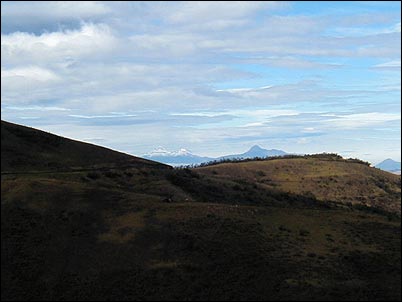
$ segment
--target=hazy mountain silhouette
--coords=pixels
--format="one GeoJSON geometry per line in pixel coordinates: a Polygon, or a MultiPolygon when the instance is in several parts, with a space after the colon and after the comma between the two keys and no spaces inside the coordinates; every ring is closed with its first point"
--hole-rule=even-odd
{"type": "Polygon", "coordinates": [[[272,156],[281,156],[289,154],[284,151],[275,149],[270,149],[270,150],[259,147],[261,146],[256,145],[252,147],[246,152],[240,154],[236,154],[219,157],[218,159],[226,159],[241,158],[245,159],[250,158],[260,157],[262,158],[272,156]]]}
{"type": "Polygon", "coordinates": [[[391,159],[387,159],[383,161],[375,166],[377,168],[387,171],[392,172],[396,172],[401,170],[401,162],[398,162],[391,159]]]}
{"type": "Polygon", "coordinates": [[[281,150],[272,149],[270,150],[264,149],[258,146],[254,146],[244,153],[240,154],[229,155],[216,158],[199,156],[200,155],[196,155],[185,149],[181,149],[178,151],[171,152],[161,147],[147,154],[143,155],[143,159],[144,158],[156,161],[167,164],[176,165],[187,165],[204,163],[216,160],[226,159],[243,158],[243,159],[250,158],[260,157],[262,158],[272,156],[280,156],[289,154],[281,150]]]}

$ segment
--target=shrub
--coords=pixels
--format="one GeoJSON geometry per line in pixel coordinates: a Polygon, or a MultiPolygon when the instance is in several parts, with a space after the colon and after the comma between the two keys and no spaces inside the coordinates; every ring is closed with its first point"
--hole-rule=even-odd
{"type": "Polygon", "coordinates": [[[237,184],[233,186],[233,189],[237,191],[240,191],[241,190],[241,186],[240,186],[237,184]]]}
{"type": "Polygon", "coordinates": [[[302,236],[307,236],[311,233],[308,231],[303,229],[299,231],[299,235],[302,236]]]}
{"type": "Polygon", "coordinates": [[[104,173],[105,176],[109,178],[113,178],[120,177],[120,174],[112,171],[108,171],[104,173]]]}
{"type": "Polygon", "coordinates": [[[95,180],[99,178],[100,178],[100,174],[96,172],[88,172],[87,175],[87,177],[93,180],[95,180]]]}

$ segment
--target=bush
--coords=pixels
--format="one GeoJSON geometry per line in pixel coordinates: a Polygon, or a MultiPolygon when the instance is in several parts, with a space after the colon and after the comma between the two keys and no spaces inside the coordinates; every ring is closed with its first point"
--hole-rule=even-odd
{"type": "Polygon", "coordinates": [[[347,162],[362,164],[367,166],[371,166],[371,163],[366,161],[361,160],[356,158],[351,158],[347,159],[347,162]]]}
{"type": "Polygon", "coordinates": [[[96,172],[88,172],[87,175],[87,177],[93,180],[95,180],[99,178],[100,178],[100,174],[96,172]]]}
{"type": "Polygon", "coordinates": [[[237,191],[241,191],[243,189],[238,185],[237,184],[233,186],[233,189],[237,191]]]}
{"type": "Polygon", "coordinates": [[[311,233],[308,231],[303,229],[299,231],[299,235],[301,236],[305,236],[304,237],[309,235],[311,233]]]}
{"type": "Polygon", "coordinates": [[[120,174],[112,171],[108,171],[104,173],[105,176],[109,178],[113,178],[120,177],[120,174]]]}

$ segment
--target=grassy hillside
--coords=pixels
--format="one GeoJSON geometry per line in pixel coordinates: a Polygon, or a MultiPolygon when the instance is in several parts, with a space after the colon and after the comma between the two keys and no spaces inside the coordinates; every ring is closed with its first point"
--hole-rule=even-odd
{"type": "Polygon", "coordinates": [[[401,236],[399,219],[352,209],[322,208],[307,200],[294,206],[289,206],[288,201],[269,197],[265,205],[247,205],[226,203],[191,201],[194,197],[169,183],[162,175],[154,175],[153,185],[159,183],[159,190],[151,193],[143,175],[126,176],[123,172],[112,179],[102,173],[96,180],[88,180],[83,171],[73,175],[69,173],[42,176],[34,175],[2,176],[1,236],[2,248],[2,300],[236,300],[318,300],[400,300],[401,236]],[[181,201],[166,202],[166,196],[170,195],[181,196],[181,201]],[[121,184],[132,181],[136,186],[134,190],[121,184]]]}
{"type": "MultiPolygon", "coordinates": [[[[401,300],[401,234],[400,217],[391,214],[370,212],[364,207],[320,201],[310,194],[283,191],[248,177],[251,161],[246,168],[241,164],[233,164],[233,168],[245,170],[244,174],[225,175],[221,166],[199,169],[173,169],[140,160],[129,166],[112,151],[102,148],[117,158],[116,162],[107,156],[90,166],[71,156],[65,159],[61,149],[63,169],[41,170],[41,163],[35,163],[48,149],[47,143],[43,143],[42,132],[38,132],[36,142],[26,142],[20,136],[17,140],[18,146],[32,144],[32,159],[27,167],[19,167],[16,173],[1,173],[1,300],[266,300],[401,300]],[[73,166],[86,168],[67,169],[67,162],[73,166]]],[[[87,147],[77,142],[78,150],[62,138],[61,146],[70,146],[70,154],[80,154],[87,147]]],[[[260,166],[254,173],[264,177],[260,166]]],[[[2,151],[2,158],[11,154],[2,151]]]]}
{"type": "Polygon", "coordinates": [[[35,129],[10,123],[1,120],[1,157],[2,161],[1,168],[1,172],[30,171],[46,171],[50,170],[93,167],[97,165],[100,167],[111,164],[116,165],[157,166],[164,166],[164,165],[98,146],[68,139],[35,129]]]}
{"type": "Polygon", "coordinates": [[[265,188],[289,192],[302,195],[313,195],[320,201],[334,201],[344,203],[360,204],[396,212],[401,212],[401,177],[396,175],[370,167],[364,164],[341,159],[315,156],[311,157],[306,157],[244,162],[238,163],[227,163],[199,168],[197,172],[219,179],[231,179],[242,180],[255,183],[265,188]]]}

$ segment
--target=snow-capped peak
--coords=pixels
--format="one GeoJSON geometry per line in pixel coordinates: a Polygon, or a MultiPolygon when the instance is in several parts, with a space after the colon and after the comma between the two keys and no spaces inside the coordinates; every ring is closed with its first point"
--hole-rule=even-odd
{"type": "Polygon", "coordinates": [[[177,151],[169,151],[162,147],[158,147],[153,151],[144,155],[145,157],[149,157],[170,156],[192,156],[192,154],[189,150],[182,148],[177,151]]]}
{"type": "Polygon", "coordinates": [[[189,150],[182,148],[181,149],[175,152],[171,152],[173,153],[174,153],[174,154],[179,156],[180,155],[192,155],[192,154],[189,150]]]}
{"type": "Polygon", "coordinates": [[[144,155],[145,156],[170,156],[171,154],[171,152],[162,147],[157,147],[156,149],[144,155]]]}

